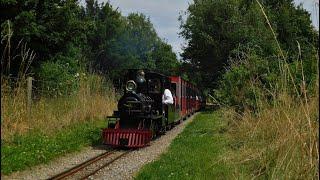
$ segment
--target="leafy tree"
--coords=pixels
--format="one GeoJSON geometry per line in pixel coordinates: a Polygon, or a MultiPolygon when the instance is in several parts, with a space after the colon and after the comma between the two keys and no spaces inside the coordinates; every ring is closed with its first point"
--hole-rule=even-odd
{"type": "MultiPolygon", "coordinates": [[[[189,15],[184,22],[180,16],[182,30],[180,34],[187,40],[187,44],[182,54],[183,60],[191,66],[191,71],[187,72],[188,76],[199,73],[196,78],[199,84],[205,84],[205,88],[212,90],[217,87],[219,79],[226,69],[229,69],[230,62],[240,61],[246,58],[248,52],[254,50],[254,54],[263,57],[271,57],[266,59],[277,56],[279,52],[276,42],[263,14],[257,2],[253,0],[229,0],[225,1],[219,0],[195,0],[194,3],[190,4],[185,14],[189,15]]],[[[288,54],[290,54],[291,60],[297,59],[297,41],[300,43],[303,54],[301,58],[306,60],[311,59],[314,54],[318,36],[311,25],[310,16],[301,6],[295,7],[292,0],[282,0],[280,1],[262,1],[265,10],[272,24],[273,29],[282,48],[288,54]]]]}
{"type": "Polygon", "coordinates": [[[86,19],[88,27],[87,36],[88,49],[84,50],[89,62],[88,62],[90,70],[104,74],[108,74],[112,69],[117,68],[116,63],[117,59],[112,56],[112,51],[113,45],[116,41],[116,38],[120,35],[124,28],[124,21],[119,11],[114,10],[110,4],[104,4],[98,5],[92,1],[92,2],[87,4],[86,19]]]}
{"type": "MultiPolygon", "coordinates": [[[[67,51],[69,43],[74,43],[83,31],[82,30],[82,23],[79,21],[78,16],[80,9],[76,2],[77,1],[59,1],[61,0],[49,1],[23,0],[25,1],[8,1],[2,2],[8,9],[7,13],[4,17],[12,22],[13,34],[11,41],[12,46],[17,46],[22,41],[26,42],[30,48],[36,52],[36,57],[33,63],[33,67],[38,67],[44,61],[54,58],[57,53],[67,51]]],[[[13,62],[12,74],[16,74],[19,66],[21,62],[13,62]]]]}
{"type": "Polygon", "coordinates": [[[179,62],[177,60],[176,54],[172,51],[172,47],[166,43],[162,41],[159,40],[156,44],[155,48],[152,55],[152,59],[156,60],[155,61],[155,66],[161,73],[169,75],[177,75],[178,73],[179,62]]]}
{"type": "Polygon", "coordinates": [[[134,13],[130,13],[126,19],[125,30],[122,35],[119,39],[120,50],[127,59],[125,65],[129,68],[146,68],[155,69],[155,62],[152,58],[152,54],[155,48],[156,43],[158,39],[159,39],[153,26],[149,18],[148,18],[142,14],[134,13]]]}
{"type": "MultiPolygon", "coordinates": [[[[6,7],[2,12],[1,18],[2,36],[8,34],[8,24],[13,32],[10,40],[12,49],[19,45],[22,41],[27,43],[29,48],[34,51],[36,55],[31,68],[37,79],[47,80],[51,80],[57,83],[63,83],[71,78],[78,73],[85,70],[95,73],[103,74],[111,79],[121,77],[124,68],[147,68],[157,70],[164,73],[177,70],[178,62],[170,46],[159,38],[149,18],[140,13],[132,13],[125,17],[116,9],[112,7],[109,2],[100,4],[97,0],[86,0],[86,7],[81,7],[76,0],[54,0],[50,1],[26,0],[19,1],[11,0],[5,0],[0,3],[6,7]],[[10,23],[5,23],[7,19],[10,23]],[[58,75],[60,70],[62,75],[58,75]],[[63,76],[69,77],[64,79],[63,76]]],[[[20,64],[24,61],[20,58],[14,58],[10,70],[7,74],[18,74],[20,64]]],[[[19,52],[12,51],[11,57],[19,57],[19,52]]],[[[4,46],[0,46],[3,53],[5,51],[4,46]]]]}
{"type": "Polygon", "coordinates": [[[269,17],[272,13],[271,19],[271,23],[272,21],[277,34],[277,38],[280,42],[283,49],[291,56],[291,60],[295,59],[296,56],[292,57],[293,54],[297,54],[298,46],[297,42],[299,42],[302,51],[301,54],[303,59],[310,58],[312,55],[312,49],[318,45],[318,36],[312,24],[309,12],[303,9],[302,5],[295,6],[293,0],[283,0],[279,1],[263,1],[264,6],[266,6],[269,10],[269,17]]]}

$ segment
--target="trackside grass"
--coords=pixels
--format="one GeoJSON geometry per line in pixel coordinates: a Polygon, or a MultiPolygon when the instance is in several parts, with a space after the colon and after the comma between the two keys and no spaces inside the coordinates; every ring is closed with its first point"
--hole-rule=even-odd
{"type": "Polygon", "coordinates": [[[93,144],[100,143],[101,129],[106,126],[105,121],[100,120],[111,114],[116,104],[115,93],[105,79],[97,75],[90,75],[79,78],[79,88],[68,95],[52,96],[47,96],[47,94],[39,94],[38,99],[33,99],[31,107],[26,105],[28,105],[26,93],[25,78],[20,78],[16,82],[9,78],[1,77],[1,174],[9,174],[14,171],[23,170],[32,166],[47,162],[61,155],[79,150],[83,147],[93,144]]]}
{"type": "Polygon", "coordinates": [[[225,163],[224,158],[227,154],[229,148],[227,134],[226,132],[227,122],[222,119],[218,112],[209,112],[203,112],[195,117],[195,119],[185,129],[172,143],[169,148],[168,152],[164,154],[156,161],[146,165],[137,175],[136,179],[211,179],[228,179],[232,178],[232,168],[225,163]]]}
{"type": "Polygon", "coordinates": [[[105,127],[106,120],[98,120],[90,122],[84,122],[72,125],[72,126],[65,129],[59,130],[56,134],[49,136],[44,134],[40,132],[36,133],[34,132],[26,135],[20,136],[16,136],[12,142],[8,143],[2,142],[1,147],[1,174],[8,174],[12,172],[25,169],[29,167],[43,163],[46,163],[55,158],[64,154],[81,150],[81,148],[90,145],[101,144],[101,128],[105,127]]]}

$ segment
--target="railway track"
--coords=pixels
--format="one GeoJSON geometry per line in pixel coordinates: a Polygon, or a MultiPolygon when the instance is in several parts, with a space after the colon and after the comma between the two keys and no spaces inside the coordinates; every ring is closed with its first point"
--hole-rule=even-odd
{"type": "Polygon", "coordinates": [[[95,174],[101,169],[106,167],[110,165],[115,161],[126,155],[132,151],[133,150],[123,151],[111,150],[99,155],[80,164],[68,170],[54,176],[48,179],[49,180],[73,179],[87,179],[91,176],[95,174]]]}

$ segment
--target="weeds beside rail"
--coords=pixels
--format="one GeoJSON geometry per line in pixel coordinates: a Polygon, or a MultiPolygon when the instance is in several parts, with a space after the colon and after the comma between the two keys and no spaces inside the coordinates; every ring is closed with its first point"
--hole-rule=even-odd
{"type": "MultiPolygon", "coordinates": [[[[319,82],[319,73],[318,69],[312,71],[312,74],[317,78],[306,84],[304,68],[302,59],[296,59],[296,68],[301,71],[293,73],[283,53],[266,14],[260,2],[256,0],[278,44],[281,58],[275,58],[279,64],[279,68],[277,74],[279,78],[274,84],[267,89],[262,82],[250,80],[248,86],[261,90],[254,94],[257,108],[254,110],[247,108],[241,113],[234,111],[232,107],[227,107],[224,114],[230,121],[230,136],[232,140],[231,146],[234,147],[234,151],[227,161],[232,164],[237,169],[234,173],[234,177],[240,177],[244,174],[249,174],[250,178],[285,179],[319,179],[319,82]],[[301,77],[301,81],[297,76],[301,77]]],[[[241,64],[245,67],[254,67],[254,63],[249,60],[241,64]]],[[[318,65],[319,59],[317,54],[314,63],[318,65]]],[[[300,48],[299,41],[297,43],[299,50],[300,48]]],[[[299,52],[300,57],[302,52],[299,52]]]]}
{"type": "Polygon", "coordinates": [[[90,121],[103,118],[111,114],[115,106],[115,93],[111,88],[107,89],[102,86],[104,81],[100,76],[91,75],[89,78],[80,80],[79,90],[69,95],[55,96],[41,96],[44,92],[39,90],[33,93],[37,94],[37,98],[33,102],[30,114],[27,110],[26,81],[25,79],[19,79],[14,82],[12,79],[1,78],[1,113],[2,111],[1,118],[2,119],[1,126],[2,130],[1,133],[3,141],[10,142],[15,135],[22,135],[32,131],[40,131],[49,134],[75,123],[90,121]]]}

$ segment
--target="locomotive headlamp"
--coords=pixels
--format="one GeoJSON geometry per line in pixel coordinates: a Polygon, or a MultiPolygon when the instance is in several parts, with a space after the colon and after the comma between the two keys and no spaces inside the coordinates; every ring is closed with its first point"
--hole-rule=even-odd
{"type": "Polygon", "coordinates": [[[126,85],[126,90],[128,91],[132,91],[136,90],[137,86],[135,82],[133,80],[129,80],[126,85]]]}

